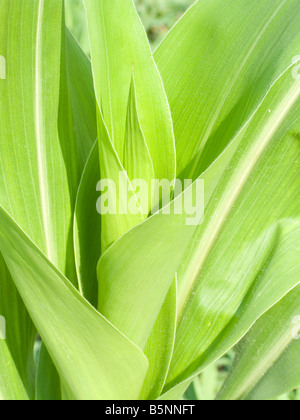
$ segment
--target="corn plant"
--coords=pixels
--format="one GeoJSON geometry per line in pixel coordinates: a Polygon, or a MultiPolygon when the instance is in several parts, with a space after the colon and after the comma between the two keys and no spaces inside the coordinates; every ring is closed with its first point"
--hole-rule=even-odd
{"type": "Polygon", "coordinates": [[[300,9],[298,0],[199,0],[191,7],[152,54],[145,31],[131,0],[84,0],[92,59],[88,59],[66,26],[63,0],[0,0],[0,32],[1,75],[0,86],[0,184],[0,399],[68,399],[73,400],[96,399],[179,399],[194,379],[234,347],[237,356],[217,399],[272,399],[300,386],[300,283],[300,9]],[[139,178],[148,188],[154,179],[169,181],[168,197],[163,193],[142,195],[134,182],[139,178]],[[199,181],[204,182],[203,219],[193,223],[199,181]],[[43,340],[37,363],[32,358],[37,336],[43,340]],[[176,187],[180,182],[185,187],[179,192],[176,187]],[[108,212],[110,204],[118,210],[108,212]]]}

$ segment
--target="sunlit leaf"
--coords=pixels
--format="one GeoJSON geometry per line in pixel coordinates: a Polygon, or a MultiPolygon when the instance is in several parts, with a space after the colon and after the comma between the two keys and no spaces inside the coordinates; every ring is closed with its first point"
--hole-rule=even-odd
{"type": "Polygon", "coordinates": [[[148,367],[147,359],[140,350],[101,316],[79,293],[63,275],[59,272],[30,240],[4,210],[0,207],[0,249],[12,274],[14,281],[59,373],[63,384],[70,398],[75,399],[137,399],[148,367]]]}
{"type": "Polygon", "coordinates": [[[146,35],[133,4],[132,0],[104,0],[100,2],[93,0],[85,0],[91,45],[92,62],[95,85],[96,98],[110,137],[122,164],[127,112],[128,98],[132,76],[134,71],[137,107],[141,128],[153,162],[155,176],[160,179],[166,178],[172,180],[175,174],[175,154],[172,122],[169,107],[160,76],[156,67],[146,35]]]}
{"type": "Polygon", "coordinates": [[[245,0],[198,0],[161,43],[154,56],[164,83],[171,109],[175,133],[177,157],[177,174],[182,178],[196,178],[212,163],[230,142],[233,136],[237,133],[257,107],[273,83],[292,61],[293,57],[299,54],[299,24],[300,14],[298,0],[255,0],[251,1],[245,0]]]}

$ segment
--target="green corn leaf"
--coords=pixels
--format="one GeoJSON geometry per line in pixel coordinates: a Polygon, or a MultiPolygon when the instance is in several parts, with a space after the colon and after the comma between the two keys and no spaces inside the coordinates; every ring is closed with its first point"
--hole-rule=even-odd
{"type": "MultiPolygon", "coordinates": [[[[53,216],[53,211],[46,209],[47,198],[45,198],[43,180],[39,180],[39,174],[44,168],[41,157],[42,139],[46,132],[51,140],[51,147],[59,147],[58,136],[54,134],[56,128],[48,123],[43,124],[43,116],[45,111],[55,114],[57,107],[55,103],[58,98],[60,65],[54,66],[55,60],[60,56],[60,39],[54,36],[61,31],[61,23],[62,3],[56,1],[44,7],[44,2],[35,2],[32,6],[23,1],[4,1],[1,6],[0,17],[1,22],[11,22],[11,28],[8,32],[2,24],[0,34],[1,52],[5,58],[6,70],[6,79],[1,81],[1,130],[0,139],[1,161],[0,178],[1,182],[0,201],[14,216],[22,226],[41,247],[55,260],[65,264],[66,248],[65,243],[60,251],[53,251],[54,246],[50,245],[51,240],[46,229],[46,214],[48,210],[53,216]],[[48,20],[51,15],[52,26],[47,39],[40,25],[48,20]],[[40,59],[42,47],[48,54],[43,66],[40,59]],[[20,28],[27,25],[35,29],[22,34],[20,28]],[[51,100],[46,92],[53,89],[58,95],[51,100]],[[42,76],[46,69],[52,80],[42,76]],[[39,102],[44,96],[44,104],[39,107],[39,102]],[[11,140],[11,132],[15,133],[11,140]]],[[[7,319],[8,333],[6,343],[27,392],[29,398],[33,397],[34,386],[28,387],[28,380],[33,381],[31,369],[27,372],[28,357],[32,356],[35,331],[8,273],[1,276],[1,306],[6,308],[3,314],[7,319]]],[[[2,392],[6,393],[10,388],[8,384],[4,384],[2,392]]],[[[1,354],[1,358],[5,364],[6,357],[1,354]]],[[[5,369],[1,370],[5,376],[5,369]]]]}
{"type": "Polygon", "coordinates": [[[177,159],[177,173],[180,178],[196,178],[214,161],[244,124],[260,103],[267,91],[278,77],[299,53],[299,25],[300,13],[298,0],[252,0],[227,1],[219,0],[202,0],[196,2],[166,37],[156,51],[154,56],[163,80],[171,108],[176,141],[177,159]]]}
{"type": "Polygon", "coordinates": [[[211,203],[206,209],[206,221],[200,229],[201,240],[198,246],[199,254],[195,253],[194,268],[192,263],[187,270],[178,270],[179,288],[179,318],[173,362],[169,379],[173,384],[195,371],[197,366],[206,366],[213,356],[215,347],[221,356],[222,346],[234,339],[236,319],[239,319],[242,335],[246,320],[248,327],[263,313],[283,295],[298,283],[300,269],[297,254],[299,247],[299,230],[291,218],[298,216],[299,164],[299,145],[295,135],[299,130],[299,106],[300,84],[292,76],[292,67],[276,83],[251,122],[240,135],[241,142],[227,172],[216,191],[218,198],[218,204],[211,203]],[[197,329],[194,348],[190,345],[190,351],[183,356],[181,353],[183,344],[199,323],[202,327],[197,329]],[[291,267],[291,275],[287,279],[284,273],[285,266],[291,267]],[[280,220],[278,237],[275,233],[276,222],[280,220]],[[186,369],[186,360],[190,360],[190,367],[186,369]],[[229,175],[234,167],[234,177],[229,175]],[[196,342],[201,342],[201,348],[197,346],[196,342]],[[246,212],[251,207],[251,213],[246,212]],[[221,346],[222,336],[224,341],[221,346]]]}
{"type": "Polygon", "coordinates": [[[179,400],[185,392],[189,386],[192,382],[191,378],[190,380],[185,381],[175,386],[168,391],[162,394],[158,399],[158,400],[167,401],[179,400]]]}
{"type": "MultiPolygon", "coordinates": [[[[130,338],[142,347],[146,345],[150,333],[173,280],[181,260],[195,232],[196,226],[187,225],[187,220],[194,216],[194,211],[190,209],[191,198],[197,193],[197,181],[192,187],[188,188],[182,196],[178,196],[175,200],[158,213],[129,232],[102,255],[98,267],[99,293],[99,310],[130,338]],[[186,202],[188,213],[182,206],[183,214],[178,214],[178,209],[186,202]],[[143,311],[143,323],[135,314],[143,311]]],[[[206,184],[205,199],[206,206],[208,204],[217,185],[229,163],[237,147],[234,142],[218,160],[219,164],[211,167],[202,177],[206,184]]]]}
{"type": "Polygon", "coordinates": [[[91,45],[92,64],[97,102],[110,138],[122,164],[127,113],[127,107],[132,75],[134,70],[137,109],[141,127],[153,164],[156,177],[160,179],[165,178],[171,180],[175,177],[175,150],[172,123],[168,102],[163,87],[161,79],[154,61],[145,31],[139,19],[132,0],[103,0],[99,2],[95,0],[85,0],[91,45]]]}
{"type": "Polygon", "coordinates": [[[135,188],[125,174],[125,169],[132,175],[139,174],[139,178],[149,183],[154,176],[173,180],[175,173],[175,156],[172,123],[167,99],[143,28],[131,0],[120,3],[116,1],[103,1],[99,3],[94,0],[86,0],[86,7],[90,34],[95,91],[98,105],[98,132],[100,155],[100,169],[102,182],[108,179],[117,187],[107,198],[103,193],[102,202],[112,201],[115,210],[101,210],[102,218],[102,253],[128,230],[145,219],[151,207],[143,205],[145,200],[137,196],[135,188]],[[124,196],[124,189],[129,191],[129,197],[124,196]],[[136,150],[143,151],[143,156],[137,155],[136,150]],[[134,86],[131,80],[134,72],[134,86]],[[117,202],[113,201],[116,195],[118,197],[117,202]],[[119,179],[123,171],[123,179],[119,179]]]}
{"type": "Polygon", "coordinates": [[[5,1],[1,10],[1,21],[7,20],[10,13],[14,17],[14,21],[19,23],[8,33],[1,29],[1,42],[7,65],[7,78],[1,85],[1,113],[3,120],[0,143],[2,163],[0,175],[1,183],[0,202],[13,216],[31,238],[61,270],[66,271],[71,258],[68,244],[73,248],[69,239],[72,214],[81,173],[96,136],[96,127],[92,85],[88,83],[88,62],[80,63],[78,47],[68,32],[60,42],[62,30],[62,0],[55,0],[51,3],[40,0],[29,6],[25,0],[5,1]],[[35,30],[21,35],[18,24],[30,26],[35,30]],[[13,126],[14,141],[7,142],[13,126]],[[20,193],[15,192],[21,187],[20,193]]]}
{"type": "Polygon", "coordinates": [[[124,146],[124,167],[132,184],[134,180],[144,181],[147,185],[149,193],[146,197],[141,196],[141,209],[143,214],[148,215],[150,212],[152,207],[151,186],[151,182],[155,177],[153,163],[141,128],[136,103],[136,97],[134,75],[132,73],[132,77],[129,95],[124,146]]]}
{"type": "Polygon", "coordinates": [[[9,348],[8,347],[6,342],[2,341],[0,344],[0,355],[1,353],[0,362],[1,373],[0,378],[0,400],[28,400],[30,397],[23,384],[22,379],[18,371],[15,363],[9,348]]]}
{"type": "Polygon", "coordinates": [[[74,238],[75,260],[79,289],[84,296],[96,306],[97,300],[96,263],[92,264],[93,256],[95,261],[99,259],[100,253],[100,231],[94,227],[93,232],[95,239],[95,243],[92,242],[89,233],[89,226],[96,226],[100,217],[96,212],[95,204],[97,200],[96,186],[100,175],[98,153],[94,145],[97,137],[96,105],[94,96],[92,70],[90,61],[83,52],[75,39],[70,32],[66,29],[66,65],[73,123],[77,148],[75,152],[77,159],[72,158],[76,174],[71,178],[74,185],[76,201],[75,205],[74,232],[74,238]],[[91,206],[87,205],[90,192],[92,202],[91,206]],[[95,177],[90,178],[91,172],[95,173],[95,177]],[[78,182],[74,183],[75,176],[78,182]],[[81,178],[79,183],[78,176],[81,178]]]}
{"type": "Polygon", "coordinates": [[[100,312],[141,348],[145,347],[167,294],[175,275],[178,264],[193,234],[192,227],[186,226],[184,217],[174,214],[174,204],[170,204],[170,215],[158,214],[128,232],[119,240],[114,243],[101,257],[98,266],[99,294],[98,307],[100,312]],[[143,319],[136,315],[143,312],[143,319]]]}
{"type": "Polygon", "coordinates": [[[142,391],[141,395],[141,399],[153,400],[159,397],[164,386],[166,379],[173,351],[175,339],[176,329],[177,290],[177,281],[175,279],[171,286],[153,329],[146,346],[145,353],[149,362],[149,367],[142,391]]]}
{"type": "Polygon", "coordinates": [[[206,181],[206,206],[204,224],[194,227],[186,226],[185,220],[186,216],[157,214],[131,231],[113,245],[101,258],[98,269],[99,283],[99,307],[101,312],[143,349],[147,335],[151,330],[175,271],[178,271],[179,297],[178,321],[174,354],[165,391],[196,373],[218,358],[238,341],[264,312],[299,282],[299,229],[295,229],[292,218],[299,214],[299,145],[295,135],[299,130],[299,103],[300,83],[292,78],[292,68],[289,68],[274,85],[255,114],[226,151],[203,176],[206,181]],[[140,306],[144,309],[143,326],[137,318],[140,306]],[[286,265],[292,267],[291,274],[287,279],[284,274],[286,265]],[[123,300],[129,305],[124,316],[123,300]],[[219,182],[216,189],[216,174],[219,174],[219,182]],[[147,236],[147,244],[141,241],[147,236]],[[169,261],[168,267],[163,263],[169,261]],[[189,347],[184,346],[189,341],[189,347]]]}
{"type": "Polygon", "coordinates": [[[34,395],[34,376],[35,372],[33,360],[33,344],[35,336],[35,329],[14,284],[6,265],[0,253],[0,315],[2,318],[0,320],[0,400],[22,400],[33,399],[34,395]]]}
{"type": "MultiPolygon", "coordinates": [[[[216,384],[216,361],[232,348],[237,350],[233,368],[217,399],[271,399],[300,386],[299,358],[300,198],[300,102],[299,9],[297,0],[227,0],[198,0],[171,31],[153,55],[132,0],[52,0],[3,0],[0,12],[0,156],[0,400],[20,400],[149,399],[166,400],[179,399],[190,384],[195,384],[183,398],[211,398],[216,384]],[[86,20],[74,29],[76,4],[86,8],[86,20]],[[91,62],[65,24],[65,12],[68,23],[92,57],[91,62]],[[163,194],[151,189],[155,178],[169,184],[163,194]],[[42,346],[37,359],[37,336],[42,337],[42,346]]],[[[279,399],[297,399],[296,391],[279,399]]]]}
{"type": "MultiPolygon", "coordinates": [[[[60,86],[59,123],[59,132],[60,138],[65,138],[66,148],[62,142],[62,148],[66,162],[67,176],[69,183],[69,190],[72,207],[73,207],[79,183],[79,178],[92,144],[91,141],[96,137],[97,131],[96,125],[95,106],[91,68],[89,61],[70,32],[66,28],[62,35],[61,78],[60,86]]],[[[41,352],[42,356],[39,360],[36,383],[36,399],[46,400],[61,399],[61,394],[59,376],[51,359],[46,349],[43,344],[41,352]],[[49,381],[46,385],[45,380],[40,378],[45,375],[49,375],[49,381]]],[[[77,276],[73,266],[71,272],[67,263],[65,272],[73,283],[77,285],[77,277],[81,272],[77,270],[77,276]]],[[[68,260],[72,261],[74,257],[74,251],[72,246],[68,246],[69,251],[68,260]]],[[[68,245],[73,244],[70,239],[68,245]]],[[[76,269],[78,263],[75,258],[76,269]]],[[[97,296],[96,292],[93,296],[97,296]]]]}
{"type": "Polygon", "coordinates": [[[265,400],[275,398],[295,388],[300,386],[300,368],[299,364],[300,342],[298,333],[299,329],[300,303],[300,287],[298,286],[286,296],[260,319],[257,322],[239,345],[238,345],[236,357],[233,368],[218,397],[219,399],[236,400],[240,399],[253,400],[265,400]]]}
{"type": "Polygon", "coordinates": [[[97,266],[101,253],[101,217],[96,211],[96,204],[98,197],[98,193],[96,190],[96,186],[99,180],[100,169],[99,162],[98,141],[96,141],[86,164],[78,191],[75,209],[74,228],[74,237],[75,259],[77,267],[79,285],[79,289],[83,296],[95,307],[97,307],[98,297],[97,266]]]}
{"type": "Polygon", "coordinates": [[[2,208],[0,208],[0,249],[12,274],[14,281],[58,371],[63,384],[70,398],[75,399],[137,399],[148,368],[148,361],[142,352],[98,313],[88,303],[71,284],[46,258],[2,208]]]}
{"type": "MultiPolygon", "coordinates": [[[[189,381],[213,362],[219,358],[243,336],[259,316],[266,311],[272,306],[270,298],[266,294],[271,292],[273,302],[277,303],[279,294],[274,293],[275,290],[269,290],[274,287],[277,280],[277,289],[280,290],[281,283],[288,272],[296,285],[298,284],[300,269],[297,259],[297,253],[299,253],[300,237],[299,223],[292,221],[287,221],[283,229],[282,236],[283,240],[277,240],[276,248],[271,253],[268,260],[262,269],[249,290],[248,294],[233,318],[212,344],[197,360],[190,368],[190,377],[177,385],[168,387],[171,394],[182,386],[188,385],[189,381]],[[194,369],[194,374],[191,373],[194,369]]],[[[284,381],[294,380],[295,376],[291,378],[286,368],[287,375],[284,381]]],[[[297,351],[293,360],[297,360],[297,351]]],[[[287,356],[286,364],[290,360],[287,356]]],[[[189,376],[187,371],[184,376],[189,376]]],[[[263,333],[266,334],[266,328],[263,333]]],[[[262,335],[261,340],[263,341],[262,335]]]]}
{"type": "Polygon", "coordinates": [[[61,400],[61,388],[60,379],[56,369],[50,356],[45,346],[42,344],[39,356],[37,372],[36,379],[36,384],[35,399],[39,401],[54,401],[61,400]]]}
{"type": "Polygon", "coordinates": [[[1,108],[2,124],[0,145],[1,151],[1,168],[0,177],[1,181],[0,202],[30,236],[57,266],[65,268],[68,228],[71,217],[71,208],[68,190],[68,183],[57,125],[59,104],[61,43],[60,38],[62,22],[62,1],[56,0],[50,3],[40,0],[30,4],[22,0],[4,0],[1,9],[1,22],[7,21],[12,14],[15,24],[9,32],[1,29],[1,42],[7,65],[7,79],[1,85],[1,108]],[[20,24],[35,29],[21,34],[20,24]],[[7,141],[14,130],[14,141],[7,141]],[[55,191],[57,199],[51,199],[55,191]],[[53,155],[53,159],[45,158],[53,155]]]}
{"type": "Polygon", "coordinates": [[[98,112],[99,155],[101,180],[97,186],[97,191],[102,192],[97,203],[97,210],[101,215],[101,251],[103,252],[123,234],[128,230],[144,220],[146,216],[143,213],[134,190],[126,172],[118,156],[109,136],[101,114],[102,113],[98,112]],[[129,206],[132,201],[133,206],[138,212],[131,212],[129,206]]]}
{"type": "Polygon", "coordinates": [[[90,53],[89,38],[87,28],[87,23],[85,17],[85,13],[84,9],[83,0],[65,0],[66,20],[66,24],[71,31],[78,40],[84,51],[88,54],[90,53]]]}
{"type": "MultiPolygon", "coordinates": [[[[72,155],[74,168],[74,174],[76,171],[76,185],[73,178],[75,194],[76,195],[79,180],[86,162],[97,136],[96,106],[93,85],[93,78],[90,60],[86,56],[73,36],[68,29],[66,29],[65,40],[65,68],[67,80],[65,82],[70,100],[72,116],[73,129],[75,136],[74,154],[72,155]]],[[[61,107],[62,114],[66,114],[66,108],[61,107]]],[[[62,85],[61,90],[65,87],[62,85]]],[[[70,136],[70,132],[67,134],[70,136]]]]}
{"type": "MultiPolygon", "coordinates": [[[[72,213],[81,172],[84,164],[96,135],[96,123],[89,122],[95,120],[95,105],[93,97],[93,87],[82,74],[83,70],[77,58],[78,48],[68,32],[60,41],[63,26],[62,18],[62,0],[56,0],[50,3],[40,0],[31,5],[24,1],[5,1],[2,5],[0,15],[1,22],[11,21],[12,25],[8,32],[2,24],[0,32],[2,53],[5,57],[7,78],[1,82],[1,104],[2,128],[0,138],[1,162],[0,178],[1,182],[0,202],[13,216],[27,233],[59,268],[67,274],[73,283],[77,283],[74,265],[72,238],[72,213]],[[20,32],[20,26],[31,27],[32,31],[20,32]],[[8,141],[11,132],[15,133],[12,141],[8,141]],[[84,100],[90,96],[93,101],[84,100]],[[80,95],[78,85],[82,90],[80,95]]],[[[28,342],[32,343],[35,332],[29,328],[31,321],[24,311],[17,312],[14,307],[14,326],[22,322],[29,327],[23,331],[30,332],[30,336],[23,338],[25,348],[28,342]],[[22,316],[23,321],[17,320],[22,316]]],[[[6,291],[2,296],[3,301],[16,294],[12,282],[7,283],[6,291]]],[[[10,342],[10,348],[20,346],[18,340],[10,342]]],[[[19,335],[11,336],[8,341],[19,335]]],[[[27,381],[26,377],[22,377],[22,381],[27,381]]]]}

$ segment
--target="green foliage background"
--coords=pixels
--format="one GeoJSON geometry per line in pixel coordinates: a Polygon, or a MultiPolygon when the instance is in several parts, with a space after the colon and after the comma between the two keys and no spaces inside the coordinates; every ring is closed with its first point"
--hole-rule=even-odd
{"type": "Polygon", "coordinates": [[[148,34],[149,39],[153,46],[156,46],[166,34],[168,31],[178,19],[195,0],[135,0],[137,8],[148,34]]]}
{"type": "MultiPolygon", "coordinates": [[[[153,48],[155,48],[174,24],[187,9],[196,0],[134,0],[141,19],[146,29],[148,36],[153,48]]],[[[84,16],[84,8],[82,0],[66,0],[66,16],[67,24],[81,44],[84,50],[89,54],[89,43],[84,16]]]]}

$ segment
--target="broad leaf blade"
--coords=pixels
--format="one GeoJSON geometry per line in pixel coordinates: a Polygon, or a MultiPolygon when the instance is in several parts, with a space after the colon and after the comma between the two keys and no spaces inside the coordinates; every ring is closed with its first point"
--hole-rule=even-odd
{"type": "Polygon", "coordinates": [[[0,207],[0,248],[11,271],[15,282],[19,291],[60,375],[62,382],[71,398],[78,399],[137,399],[148,367],[147,360],[142,352],[98,313],[94,309],[77,291],[63,275],[54,267],[8,215],[4,210],[0,207]]]}
{"type": "Polygon", "coordinates": [[[219,0],[201,0],[196,2],[165,38],[154,54],[168,97],[173,117],[177,155],[177,174],[182,178],[197,178],[211,164],[230,142],[233,136],[237,133],[257,107],[273,83],[292,61],[293,57],[299,54],[299,24],[300,14],[298,0],[252,0],[227,1],[219,0]]]}
{"type": "Polygon", "coordinates": [[[100,312],[141,348],[145,347],[173,280],[180,260],[192,237],[194,229],[190,226],[186,226],[184,217],[174,213],[174,203],[170,205],[171,210],[169,215],[158,214],[149,219],[132,229],[110,247],[101,257],[98,266],[99,294],[98,308],[100,312]],[[137,315],[143,313],[142,319],[137,315]]]}
{"type": "Polygon", "coordinates": [[[90,52],[89,40],[85,12],[83,2],[83,0],[65,0],[66,20],[66,24],[71,31],[79,42],[85,52],[85,53],[89,54],[90,52]]]}
{"type": "Polygon", "coordinates": [[[190,263],[187,270],[183,267],[178,271],[179,291],[179,318],[172,370],[169,380],[174,385],[179,377],[183,380],[200,366],[204,367],[213,356],[215,350],[220,352],[217,358],[223,354],[220,341],[224,338],[227,345],[233,340],[231,345],[225,351],[238,341],[235,319],[239,319],[240,332],[242,336],[257,318],[299,282],[299,260],[297,256],[299,240],[299,229],[293,225],[292,219],[299,216],[299,158],[300,150],[298,142],[294,135],[299,131],[300,82],[292,79],[291,67],[275,84],[252,120],[236,139],[240,144],[205,213],[205,221],[194,239],[200,238],[200,242],[186,253],[185,257],[190,263]],[[193,335],[193,343],[183,356],[182,351],[184,344],[193,335]],[[291,267],[291,274],[287,279],[284,273],[284,266],[291,267]],[[191,366],[186,367],[187,360],[191,366]],[[277,239],[276,229],[279,229],[277,239]]]}

